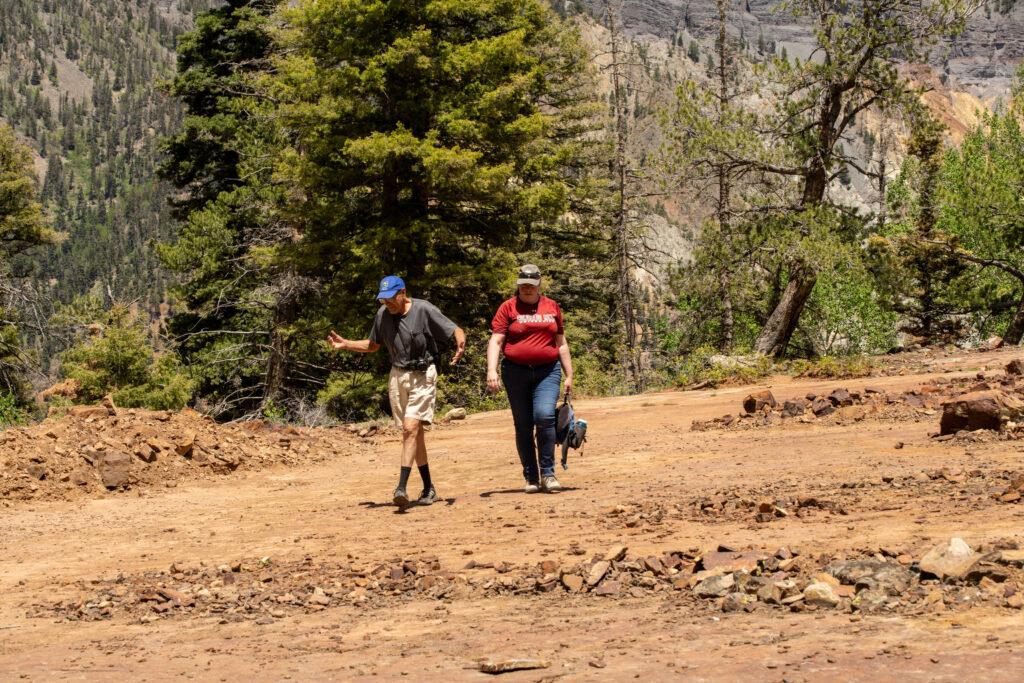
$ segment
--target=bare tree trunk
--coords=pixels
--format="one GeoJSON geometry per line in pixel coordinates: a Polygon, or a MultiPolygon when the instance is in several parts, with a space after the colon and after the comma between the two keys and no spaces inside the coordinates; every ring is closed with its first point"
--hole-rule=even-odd
{"type": "MultiPolygon", "coordinates": [[[[717,170],[717,179],[719,190],[716,210],[722,241],[722,247],[726,256],[721,265],[719,276],[720,295],[722,299],[722,326],[721,349],[723,353],[729,353],[732,349],[734,337],[734,319],[731,292],[732,287],[730,261],[732,257],[732,231],[730,210],[731,202],[731,180],[728,169],[724,164],[720,164],[717,170]]],[[[729,88],[728,67],[729,57],[726,28],[727,0],[716,0],[718,15],[718,98],[717,117],[719,126],[724,126],[725,111],[729,104],[729,88]]]]}
{"type": "Polygon", "coordinates": [[[270,348],[267,360],[262,406],[266,407],[277,402],[287,381],[290,353],[287,336],[285,331],[295,319],[295,308],[286,291],[277,303],[269,336],[269,344],[270,348]]]}
{"type": "MultiPolygon", "coordinates": [[[[779,303],[773,311],[755,343],[755,351],[775,358],[784,354],[795,331],[806,304],[816,284],[816,276],[806,263],[800,262],[791,265],[791,278],[779,303]]],[[[821,206],[827,188],[829,176],[826,160],[832,157],[835,131],[834,127],[842,111],[842,94],[836,86],[827,91],[819,107],[817,127],[818,131],[815,142],[816,152],[810,159],[804,178],[801,207],[805,209],[821,206]]]]}
{"type": "Polygon", "coordinates": [[[793,273],[777,305],[765,325],[755,344],[754,351],[767,356],[777,357],[783,355],[796,328],[803,311],[816,283],[816,278],[812,273],[801,270],[793,273]]]}
{"type": "Polygon", "coordinates": [[[610,1],[605,3],[610,37],[611,64],[616,142],[615,147],[613,176],[617,191],[617,196],[614,215],[615,242],[619,312],[624,329],[625,347],[623,353],[623,368],[627,380],[635,385],[639,383],[639,366],[637,356],[636,314],[634,300],[631,247],[628,221],[626,148],[628,136],[625,86],[620,59],[618,8],[610,1]]]}

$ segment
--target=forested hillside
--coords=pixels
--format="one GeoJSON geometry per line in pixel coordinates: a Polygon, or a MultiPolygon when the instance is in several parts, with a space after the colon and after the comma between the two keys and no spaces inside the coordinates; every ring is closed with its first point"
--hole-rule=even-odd
{"type": "Polygon", "coordinates": [[[180,124],[180,104],[160,91],[157,85],[173,73],[176,40],[191,25],[194,14],[209,7],[214,0],[6,0],[0,4],[0,116],[33,151],[41,185],[41,198],[52,218],[53,227],[65,237],[56,247],[35,252],[37,283],[44,298],[64,302],[93,289],[106,299],[141,300],[151,308],[163,298],[167,286],[153,249],[154,242],[171,236],[173,225],[168,201],[170,186],[156,178],[157,142],[180,124]]]}
{"type": "MultiPolygon", "coordinates": [[[[856,12],[837,0],[793,0],[774,9],[793,34],[748,33],[750,5],[722,0],[693,6],[665,31],[645,35],[636,28],[674,3],[405,0],[230,0],[220,3],[83,0],[4,5],[0,114],[37,153],[38,192],[57,233],[33,231],[34,287],[9,287],[7,339],[16,330],[37,343],[36,355],[4,352],[23,364],[54,358],[43,377],[71,379],[76,400],[94,400],[111,391],[121,404],[172,407],[188,404],[225,419],[259,415],[306,420],[373,415],[384,400],[385,358],[332,354],[323,340],[332,328],[351,338],[364,337],[375,309],[374,284],[383,273],[396,272],[470,332],[464,364],[441,375],[441,402],[481,407],[499,405],[481,383],[490,315],[512,289],[515,264],[534,261],[547,273],[545,288],[564,306],[581,392],[609,393],[767,373],[775,360],[852,356],[928,344],[976,344],[994,334],[1016,344],[1024,334],[1024,275],[1016,217],[1024,179],[1016,90],[994,109],[960,90],[943,61],[967,34],[977,38],[980,0],[862,0],[856,12]]],[[[8,165],[27,210],[22,151],[13,145],[8,165]]],[[[23,281],[26,246],[5,261],[7,279],[23,281]]]]}

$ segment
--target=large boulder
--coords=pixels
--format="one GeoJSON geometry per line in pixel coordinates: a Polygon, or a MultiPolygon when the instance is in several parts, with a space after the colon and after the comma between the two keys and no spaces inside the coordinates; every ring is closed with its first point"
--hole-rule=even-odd
{"type": "Polygon", "coordinates": [[[940,431],[941,435],[952,434],[962,430],[972,431],[981,429],[1000,430],[1006,422],[1012,420],[1017,421],[1024,417],[1024,402],[1014,396],[999,390],[982,390],[968,393],[943,404],[943,412],[940,423],[940,431]]]}
{"type": "Polygon", "coordinates": [[[932,549],[920,560],[919,567],[922,573],[931,574],[942,580],[956,580],[966,576],[982,558],[982,554],[975,552],[962,538],[954,537],[947,542],[932,549]]]}
{"type": "Polygon", "coordinates": [[[898,564],[874,560],[854,560],[835,563],[827,567],[827,572],[845,585],[854,585],[857,591],[871,589],[894,595],[900,594],[907,590],[913,583],[914,576],[909,570],[898,564]]]}
{"type": "Polygon", "coordinates": [[[129,455],[121,452],[112,452],[105,454],[97,460],[96,466],[104,486],[109,489],[119,488],[129,483],[131,463],[132,459],[129,455]]]}
{"type": "Polygon", "coordinates": [[[766,405],[770,408],[775,408],[778,403],[770,390],[765,389],[748,395],[743,401],[743,407],[746,412],[752,414],[761,411],[766,405]]]}

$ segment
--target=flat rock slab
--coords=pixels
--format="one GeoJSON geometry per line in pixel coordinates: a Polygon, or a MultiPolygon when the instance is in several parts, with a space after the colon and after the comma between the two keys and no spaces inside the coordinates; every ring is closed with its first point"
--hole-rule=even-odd
{"type": "Polygon", "coordinates": [[[768,557],[763,551],[732,552],[713,551],[703,554],[702,562],[704,570],[721,570],[725,572],[745,571],[749,573],[758,568],[758,562],[768,557]]]}
{"type": "Polygon", "coordinates": [[[499,674],[523,670],[545,669],[550,667],[550,662],[546,660],[532,659],[510,659],[498,661],[488,660],[484,661],[479,664],[479,670],[484,673],[493,674],[499,674]]]}

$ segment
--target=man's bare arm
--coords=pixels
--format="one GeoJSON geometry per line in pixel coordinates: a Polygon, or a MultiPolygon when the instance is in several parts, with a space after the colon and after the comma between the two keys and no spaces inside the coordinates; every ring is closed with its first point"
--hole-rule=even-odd
{"type": "Polygon", "coordinates": [[[453,333],[456,345],[456,351],[451,361],[451,365],[456,365],[463,355],[465,351],[466,343],[466,336],[464,331],[461,327],[457,327],[453,333]]]}
{"type": "Polygon", "coordinates": [[[373,353],[379,350],[380,345],[368,339],[358,340],[349,340],[342,337],[332,329],[327,339],[328,344],[335,350],[342,350],[363,353],[373,353]]]}

